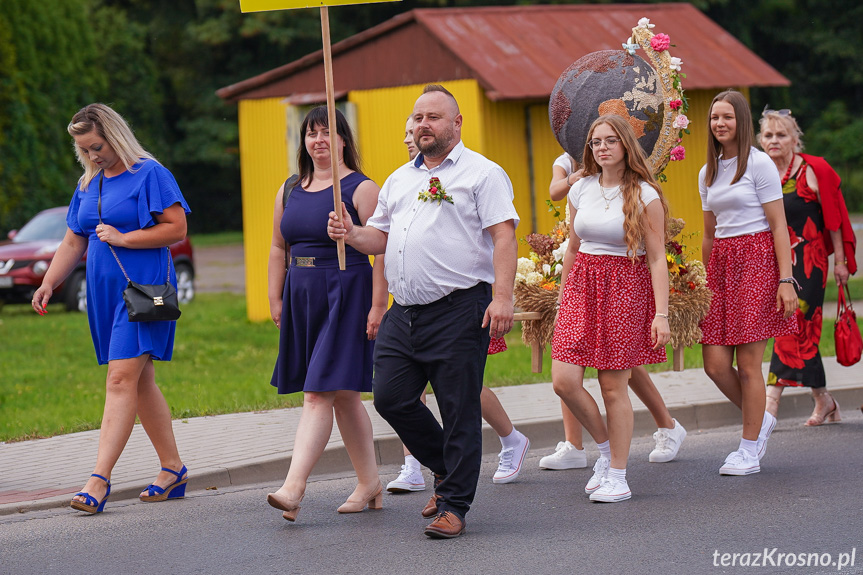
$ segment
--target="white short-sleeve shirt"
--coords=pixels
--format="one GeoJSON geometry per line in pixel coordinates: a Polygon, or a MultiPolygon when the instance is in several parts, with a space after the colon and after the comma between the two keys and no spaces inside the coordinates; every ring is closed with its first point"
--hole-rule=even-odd
{"type": "MultiPolygon", "coordinates": [[[[577,210],[573,223],[573,231],[581,240],[579,251],[594,255],[628,256],[628,248],[625,239],[624,225],[623,200],[620,187],[600,189],[598,174],[580,180],[573,185],[568,195],[569,201],[573,209],[577,210]]],[[[641,199],[646,207],[650,202],[659,199],[659,193],[650,185],[641,181],[641,199]]],[[[643,245],[638,248],[636,255],[644,255],[646,252],[643,245]]]]}
{"type": "Polygon", "coordinates": [[[565,152],[557,158],[553,163],[553,166],[557,166],[563,169],[567,176],[571,175],[573,172],[573,162],[571,156],[565,152]]]}
{"type": "Polygon", "coordinates": [[[380,191],[377,207],[367,224],[388,234],[385,256],[385,275],[395,301],[401,305],[422,305],[438,300],[456,290],[470,288],[481,282],[494,283],[493,242],[487,228],[512,219],[517,227],[519,218],[513,204],[513,189],[509,178],[501,167],[459,142],[442,163],[430,169],[425,166],[422,154],[396,170],[386,181],[380,191]],[[437,177],[452,202],[419,201],[419,194],[427,189],[431,177],[437,177]]]}
{"type": "Polygon", "coordinates": [[[781,183],[775,164],[767,154],[751,147],[746,170],[741,179],[732,185],[731,182],[737,170],[737,157],[725,161],[720,157],[715,181],[708,187],[705,182],[706,164],[699,172],[699,191],[701,198],[703,211],[712,211],[716,218],[715,238],[734,237],[768,231],[770,228],[762,205],[783,198],[781,183]]]}

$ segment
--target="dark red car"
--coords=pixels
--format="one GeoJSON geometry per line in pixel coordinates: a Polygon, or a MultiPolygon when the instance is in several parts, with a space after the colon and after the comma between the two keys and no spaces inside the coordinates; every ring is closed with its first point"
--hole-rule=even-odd
{"type": "MultiPolygon", "coordinates": [[[[44,275],[67,230],[66,221],[67,207],[58,207],[41,211],[19,230],[10,231],[8,235],[10,241],[0,242],[0,303],[29,303],[36,289],[40,286],[44,275]]],[[[179,303],[186,303],[192,300],[195,294],[193,252],[191,242],[187,238],[170,246],[177,275],[179,303]]],[[[68,310],[86,311],[85,255],[64,283],[55,291],[52,301],[63,302],[68,310]]]]}

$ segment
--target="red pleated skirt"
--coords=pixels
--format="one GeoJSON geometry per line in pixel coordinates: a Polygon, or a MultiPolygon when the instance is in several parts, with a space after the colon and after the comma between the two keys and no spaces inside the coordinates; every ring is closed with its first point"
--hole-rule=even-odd
{"type": "Polygon", "coordinates": [[[652,350],[650,328],[655,315],[655,306],[649,269],[643,257],[634,263],[627,257],[578,253],[565,285],[552,345],[552,358],[559,361],[604,370],[619,370],[647,364],[662,363],[666,361],[665,349],[652,350]]]}
{"type": "Polygon", "coordinates": [[[774,247],[773,234],[769,231],[754,234],[715,239],[707,267],[707,284],[713,295],[708,313],[700,325],[703,334],[701,344],[734,346],[797,333],[798,325],[796,315],[785,320],[776,307],[779,273],[774,247]]]}

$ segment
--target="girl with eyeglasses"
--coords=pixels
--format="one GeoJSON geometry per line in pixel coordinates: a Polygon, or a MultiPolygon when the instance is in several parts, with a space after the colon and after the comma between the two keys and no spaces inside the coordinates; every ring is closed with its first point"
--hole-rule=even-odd
{"type": "Polygon", "coordinates": [[[789,236],[782,201],[782,190],[776,168],[768,155],[753,148],[753,124],[748,102],[739,92],[728,90],[717,95],[710,106],[707,162],[698,175],[704,220],[703,257],[707,264],[707,283],[714,296],[708,314],[701,323],[704,366],[706,372],[723,394],[742,410],[743,430],[738,449],[729,454],[720,469],[722,475],[746,475],[759,472],[767,441],[777,419],[765,410],[765,384],[762,374],[762,361],[768,338],[797,333],[797,322],[794,314],[798,304],[791,264],[789,236]]]}
{"type": "Polygon", "coordinates": [[[666,361],[665,344],[671,339],[668,318],[668,278],[664,247],[668,209],[661,190],[646,162],[646,157],[630,124],[618,115],[600,116],[591,126],[583,153],[585,177],[576,183],[569,192],[571,233],[562,273],[558,315],[552,346],[552,378],[555,391],[596,441],[601,454],[585,490],[594,502],[616,502],[629,499],[631,494],[626,478],[626,467],[633,430],[633,413],[627,387],[633,368],[666,361]],[[585,367],[596,368],[609,422],[606,427],[595,400],[583,387],[585,367]]]}

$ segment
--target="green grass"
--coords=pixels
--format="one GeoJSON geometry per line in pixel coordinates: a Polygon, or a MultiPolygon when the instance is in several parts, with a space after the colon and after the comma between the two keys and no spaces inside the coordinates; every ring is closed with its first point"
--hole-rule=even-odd
{"type": "MultiPolygon", "coordinates": [[[[59,304],[52,304],[46,317],[37,316],[27,305],[6,305],[0,315],[0,441],[27,439],[98,428],[101,420],[107,367],[97,365],[85,314],[65,312],[59,304]]],[[[271,409],[302,405],[302,394],[279,396],[269,384],[278,346],[278,332],[270,322],[252,323],[246,319],[245,298],[230,294],[199,294],[194,302],[183,307],[183,316],[178,323],[173,362],[156,362],[157,382],[168,400],[174,418],[271,409]]],[[[507,336],[508,351],[488,357],[485,375],[485,383],[491,387],[550,381],[550,351],[546,349],[542,373],[532,374],[530,349],[522,344],[518,328],[507,336]]],[[[824,356],[835,355],[830,321],[824,327],[821,349],[824,356]]],[[[700,346],[685,349],[685,366],[689,368],[702,367],[700,346]]],[[[670,362],[647,367],[651,371],[671,370],[670,362]]],[[[586,377],[596,377],[595,370],[589,369],[586,377]]],[[[764,360],[770,359],[769,345],[764,360]]]]}
{"type": "MultiPolygon", "coordinates": [[[[97,366],[86,314],[64,312],[58,304],[52,304],[46,317],[37,316],[27,305],[4,306],[0,318],[0,441],[45,436],[97,428],[101,422],[107,366],[97,366]]],[[[183,307],[183,315],[178,325],[173,362],[156,362],[156,378],[176,418],[302,405],[301,394],[279,396],[269,384],[278,346],[278,332],[270,322],[252,323],[247,320],[244,297],[228,294],[199,294],[194,302],[183,307]]]]}
{"type": "Polygon", "coordinates": [[[206,234],[194,234],[189,236],[192,243],[193,247],[210,247],[243,244],[243,231],[227,231],[225,232],[206,234]]]}
{"type": "MultiPolygon", "coordinates": [[[[863,300],[863,277],[856,277],[852,276],[849,280],[848,285],[852,299],[857,300],[863,300]]],[[[828,279],[825,294],[825,302],[837,302],[837,292],[838,292],[835,280],[832,273],[828,279]]]]}

